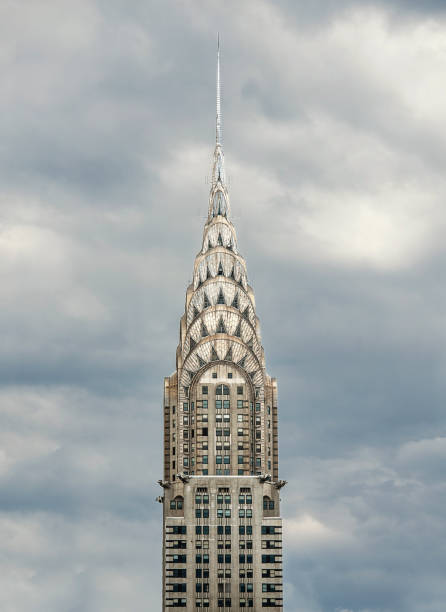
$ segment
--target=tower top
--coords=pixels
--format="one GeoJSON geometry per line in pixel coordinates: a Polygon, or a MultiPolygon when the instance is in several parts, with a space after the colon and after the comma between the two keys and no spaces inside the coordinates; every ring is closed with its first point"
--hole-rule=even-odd
{"type": "Polygon", "coordinates": [[[220,39],[218,33],[217,46],[217,64],[216,87],[216,140],[213,165],[208,217],[208,222],[214,217],[221,215],[228,218],[230,209],[226,181],[224,163],[224,157],[222,147],[221,102],[220,56],[220,39]]]}

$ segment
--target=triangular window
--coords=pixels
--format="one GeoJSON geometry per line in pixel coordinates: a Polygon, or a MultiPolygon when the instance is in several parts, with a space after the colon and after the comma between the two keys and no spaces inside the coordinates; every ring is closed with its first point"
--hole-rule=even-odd
{"type": "Polygon", "coordinates": [[[198,355],[197,355],[199,366],[202,367],[206,365],[206,362],[198,355]]]}
{"type": "Polygon", "coordinates": [[[214,347],[212,345],[211,352],[211,361],[218,361],[219,359],[218,355],[214,347]]]}
{"type": "Polygon", "coordinates": [[[249,320],[249,307],[247,306],[243,312],[242,315],[245,319],[249,320]]]}
{"type": "Polygon", "coordinates": [[[253,381],[255,376],[256,371],[253,371],[249,373],[250,376],[253,381]]]}
{"type": "Polygon", "coordinates": [[[208,241],[208,249],[211,249],[212,247],[211,241],[209,239],[208,241]]]}
{"type": "Polygon", "coordinates": [[[238,293],[236,293],[232,302],[231,306],[238,309],[239,307],[238,293]]]}
{"type": "Polygon", "coordinates": [[[193,376],[194,378],[195,372],[188,370],[187,371],[187,372],[192,380],[193,376]]]}
{"type": "Polygon", "coordinates": [[[229,250],[232,250],[233,248],[232,242],[230,242],[227,247],[229,250]]]}
{"type": "Polygon", "coordinates": [[[201,326],[201,336],[204,337],[208,336],[209,334],[205,324],[202,321],[201,326]]]}
{"type": "Polygon", "coordinates": [[[253,347],[253,335],[247,343],[247,346],[252,349],[253,347]]]}
{"type": "Polygon", "coordinates": [[[223,291],[220,287],[219,296],[218,294],[217,304],[225,304],[224,293],[223,295],[223,291]]]}
{"type": "Polygon", "coordinates": [[[247,355],[243,356],[241,360],[238,361],[240,362],[237,362],[237,366],[238,365],[243,368],[245,367],[246,356],[247,355]]]}
{"type": "Polygon", "coordinates": [[[220,319],[218,323],[216,333],[227,333],[226,330],[222,317],[220,317],[220,319]]]}
{"type": "Polygon", "coordinates": [[[204,295],[203,305],[203,309],[207,308],[211,306],[211,304],[208,297],[206,293],[204,295]]]}
{"type": "Polygon", "coordinates": [[[211,279],[212,277],[211,273],[210,272],[209,268],[207,268],[207,272],[206,279],[211,279]]]}
{"type": "Polygon", "coordinates": [[[239,337],[240,339],[241,335],[241,322],[239,322],[234,332],[234,336],[239,337]]]}
{"type": "Polygon", "coordinates": [[[218,268],[218,275],[224,275],[223,267],[221,262],[220,261],[218,268]]]}
{"type": "Polygon", "coordinates": [[[191,350],[196,346],[196,342],[191,336],[190,341],[190,350],[191,350]]]}
{"type": "Polygon", "coordinates": [[[230,273],[230,278],[234,279],[235,281],[234,267],[232,267],[231,274],[230,273]]]}
{"type": "Polygon", "coordinates": [[[233,359],[232,350],[232,346],[230,346],[224,358],[225,361],[232,361],[233,359]]]}
{"type": "Polygon", "coordinates": [[[218,234],[218,239],[217,243],[219,246],[223,246],[223,243],[221,233],[218,234]]]}
{"type": "Polygon", "coordinates": [[[194,318],[199,315],[199,312],[196,306],[194,306],[193,312],[193,316],[194,318]]]}

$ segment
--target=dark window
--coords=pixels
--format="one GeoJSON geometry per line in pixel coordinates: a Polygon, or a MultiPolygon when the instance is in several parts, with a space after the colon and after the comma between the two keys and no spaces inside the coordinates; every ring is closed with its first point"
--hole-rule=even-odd
{"type": "Polygon", "coordinates": [[[202,386],[202,393],[203,395],[207,395],[208,393],[208,386],[202,386]]]}
{"type": "Polygon", "coordinates": [[[223,385],[221,384],[216,387],[216,395],[229,395],[230,393],[229,388],[227,385],[223,385]]]}

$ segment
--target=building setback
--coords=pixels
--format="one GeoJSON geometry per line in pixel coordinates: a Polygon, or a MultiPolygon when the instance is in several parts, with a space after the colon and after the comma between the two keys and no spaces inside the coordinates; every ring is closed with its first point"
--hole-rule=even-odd
{"type": "Polygon", "coordinates": [[[217,55],[217,106],[216,139],[208,216],[204,229],[201,249],[195,259],[193,281],[187,289],[185,311],[180,322],[180,340],[176,355],[176,371],[164,380],[164,479],[159,481],[164,493],[159,499],[163,504],[163,608],[182,607],[190,611],[200,609],[283,608],[282,591],[282,528],[279,493],[285,482],[278,479],[278,429],[277,382],[267,374],[253,290],[248,284],[245,260],[238,251],[236,233],[230,218],[229,198],[226,184],[221,134],[220,89],[220,51],[217,55]]]}

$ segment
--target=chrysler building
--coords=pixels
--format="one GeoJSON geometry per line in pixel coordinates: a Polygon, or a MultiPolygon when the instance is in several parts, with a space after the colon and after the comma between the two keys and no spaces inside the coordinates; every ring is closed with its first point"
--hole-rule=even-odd
{"type": "Polygon", "coordinates": [[[186,292],[185,311],[180,320],[180,333],[175,372],[164,380],[164,477],[158,482],[164,489],[159,501],[163,503],[163,610],[180,606],[191,612],[202,608],[228,610],[272,608],[283,610],[282,551],[282,520],[280,516],[280,491],[285,482],[279,480],[277,382],[267,374],[253,289],[248,283],[246,263],[238,248],[236,233],[231,218],[222,144],[220,97],[220,49],[217,53],[216,137],[208,211],[201,246],[194,263],[193,279],[186,292]]]}

